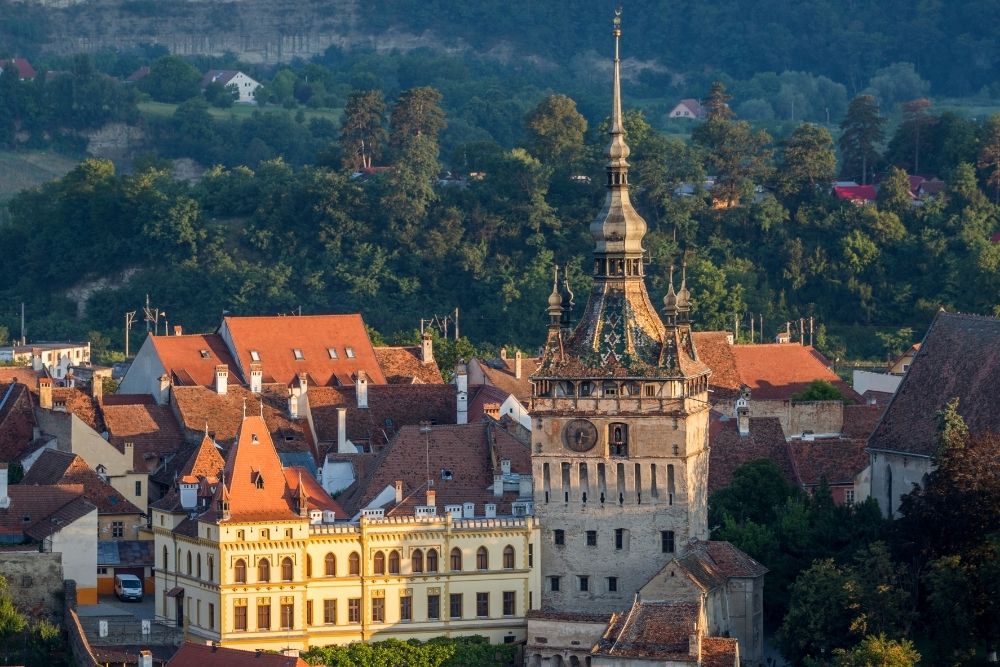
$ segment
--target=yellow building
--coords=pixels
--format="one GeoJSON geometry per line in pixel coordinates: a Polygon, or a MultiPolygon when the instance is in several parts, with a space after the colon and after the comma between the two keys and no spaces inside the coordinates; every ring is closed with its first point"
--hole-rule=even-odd
{"type": "Polygon", "coordinates": [[[479,634],[497,642],[525,640],[527,609],[540,603],[538,570],[532,568],[538,549],[538,528],[520,489],[530,498],[529,449],[501,430],[483,424],[402,429],[396,439],[367,467],[368,474],[341,497],[352,510],[348,517],[341,503],[330,498],[305,468],[282,468],[264,421],[258,417],[245,417],[237,441],[224,459],[207,436],[169,494],[153,506],[157,614],[185,626],[190,640],[248,649],[303,650],[313,646],[392,638],[404,639],[479,634]],[[428,492],[426,477],[431,461],[449,466],[428,492]]]}

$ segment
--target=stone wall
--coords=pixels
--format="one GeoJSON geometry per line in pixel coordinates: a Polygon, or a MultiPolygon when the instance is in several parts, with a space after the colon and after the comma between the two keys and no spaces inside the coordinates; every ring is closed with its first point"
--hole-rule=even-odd
{"type": "Polygon", "coordinates": [[[12,596],[19,609],[33,616],[42,616],[57,620],[61,618],[63,609],[63,578],[62,555],[58,553],[40,553],[36,549],[14,552],[5,550],[0,557],[0,575],[6,578],[12,596]]]}
{"type": "Polygon", "coordinates": [[[788,400],[758,400],[751,398],[749,405],[751,417],[778,417],[786,437],[796,437],[807,431],[811,431],[815,434],[838,434],[842,432],[843,424],[843,404],[838,401],[822,401],[796,402],[788,400]]]}

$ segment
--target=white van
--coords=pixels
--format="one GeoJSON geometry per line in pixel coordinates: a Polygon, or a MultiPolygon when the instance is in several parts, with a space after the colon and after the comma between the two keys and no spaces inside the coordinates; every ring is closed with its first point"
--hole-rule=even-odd
{"type": "Polygon", "coordinates": [[[116,596],[123,601],[129,600],[142,601],[143,597],[143,587],[142,582],[137,576],[130,574],[120,574],[115,576],[115,582],[114,587],[116,596]]]}

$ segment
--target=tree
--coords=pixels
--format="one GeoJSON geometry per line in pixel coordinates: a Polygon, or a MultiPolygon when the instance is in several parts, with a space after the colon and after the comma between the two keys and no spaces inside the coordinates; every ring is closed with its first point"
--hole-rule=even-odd
{"type": "Polygon", "coordinates": [[[13,647],[20,643],[15,641],[27,627],[27,619],[15,606],[5,578],[0,575],[0,656],[5,662],[10,659],[16,660],[16,652],[12,651],[13,647]]]}
{"type": "Polygon", "coordinates": [[[915,648],[912,642],[906,639],[898,640],[889,639],[885,634],[869,635],[851,649],[834,649],[834,667],[914,667],[921,660],[921,656],[915,648]]]}
{"type": "Polygon", "coordinates": [[[381,90],[353,91],[348,99],[344,112],[340,134],[340,147],[343,165],[348,169],[356,170],[373,166],[374,162],[380,157],[388,136],[385,127],[385,102],[381,90]]]}
{"type": "Polygon", "coordinates": [[[140,88],[149,94],[155,101],[174,103],[182,102],[198,95],[200,86],[201,74],[195,67],[182,57],[173,55],[168,55],[157,60],[151,65],[149,74],[140,81],[140,88]]]}
{"type": "Polygon", "coordinates": [[[882,106],[890,107],[905,100],[911,100],[925,96],[930,86],[916,71],[912,63],[901,62],[884,67],[876,71],[870,82],[870,87],[874,92],[882,106]]]}
{"type": "Polygon", "coordinates": [[[783,144],[780,164],[777,171],[778,190],[782,195],[803,194],[814,194],[819,186],[827,187],[836,175],[837,164],[833,140],[827,128],[809,123],[804,123],[795,129],[792,134],[783,144]]]}
{"type": "Polygon", "coordinates": [[[709,93],[702,102],[702,105],[705,110],[707,120],[730,120],[734,115],[728,104],[732,97],[726,90],[725,85],[719,81],[715,81],[712,85],[709,93]]]}
{"type": "Polygon", "coordinates": [[[867,184],[869,175],[874,169],[880,157],[878,147],[884,139],[884,128],[886,120],[879,113],[878,103],[872,95],[859,95],[852,100],[841,126],[843,132],[839,140],[842,161],[841,174],[845,177],[858,180],[863,184],[867,184]]]}
{"type": "Polygon", "coordinates": [[[791,589],[791,601],[788,613],[777,634],[777,641],[783,655],[795,664],[801,664],[806,657],[817,658],[823,655],[831,655],[833,649],[850,647],[851,628],[856,602],[850,573],[844,568],[837,566],[832,559],[817,560],[796,579],[791,589]]]}
{"type": "Polygon", "coordinates": [[[977,166],[985,172],[985,182],[994,189],[994,203],[1000,206],[1000,113],[995,113],[989,118],[984,126],[977,166]]]}
{"type": "Polygon", "coordinates": [[[728,487],[721,489],[712,495],[709,504],[710,524],[719,525],[727,515],[738,521],[751,521],[757,524],[766,525],[773,523],[777,518],[778,513],[785,505],[787,500],[798,495],[798,490],[787,482],[783,473],[772,459],[759,459],[747,463],[737,468],[728,487]]]}
{"type": "Polygon", "coordinates": [[[876,202],[879,210],[892,212],[903,218],[910,210],[913,202],[910,192],[910,182],[907,174],[904,170],[897,167],[891,167],[888,175],[882,183],[879,189],[876,202]]]}
{"type": "Polygon", "coordinates": [[[806,389],[793,395],[792,399],[795,401],[846,401],[842,393],[832,384],[828,381],[819,379],[811,382],[806,389]]]}
{"type": "Polygon", "coordinates": [[[587,120],[577,111],[575,101],[567,96],[557,94],[548,96],[537,105],[525,118],[525,124],[529,145],[534,153],[543,163],[553,165],[561,162],[565,163],[573,161],[583,148],[583,141],[587,128],[587,120]]]}
{"type": "Polygon", "coordinates": [[[389,141],[394,151],[400,151],[411,137],[425,137],[437,144],[438,135],[447,125],[444,112],[440,106],[442,94],[432,87],[419,87],[404,91],[397,99],[393,107],[390,120],[389,141]]]}
{"type": "Polygon", "coordinates": [[[919,98],[902,103],[903,119],[897,134],[908,139],[907,143],[912,146],[912,171],[916,174],[920,173],[920,161],[921,149],[924,144],[928,144],[931,138],[929,129],[936,121],[935,117],[926,112],[932,106],[932,102],[925,98],[919,98]]]}

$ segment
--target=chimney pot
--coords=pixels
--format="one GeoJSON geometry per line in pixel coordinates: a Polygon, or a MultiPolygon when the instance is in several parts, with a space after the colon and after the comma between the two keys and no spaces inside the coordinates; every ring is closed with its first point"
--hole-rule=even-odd
{"type": "Polygon", "coordinates": [[[515,379],[521,380],[522,375],[522,356],[520,350],[515,351],[515,379]]]}
{"type": "Polygon", "coordinates": [[[53,408],[52,385],[52,380],[49,378],[40,378],[38,382],[39,400],[39,407],[43,409],[47,409],[51,410],[53,408]]]}
{"type": "Polygon", "coordinates": [[[215,389],[217,394],[222,395],[227,395],[228,379],[228,366],[225,364],[216,365],[215,374],[215,389]]]}
{"type": "Polygon", "coordinates": [[[94,373],[91,380],[91,389],[93,398],[99,401],[103,399],[103,378],[94,373]]]}
{"type": "Polygon", "coordinates": [[[157,403],[160,405],[167,405],[169,402],[170,378],[165,374],[159,378],[159,392],[157,398],[157,403]]]}
{"type": "Polygon", "coordinates": [[[151,651],[147,650],[141,650],[139,658],[139,667],[153,667],[153,656],[151,651]]]}
{"type": "Polygon", "coordinates": [[[359,408],[368,409],[368,380],[366,372],[360,368],[357,372],[355,387],[356,387],[356,395],[357,407],[359,408]]]}
{"type": "Polygon", "coordinates": [[[173,328],[175,337],[176,336],[181,336],[183,330],[181,325],[175,325],[173,328]]]}
{"type": "Polygon", "coordinates": [[[464,424],[468,423],[468,379],[467,368],[464,362],[460,361],[456,364],[455,371],[456,397],[457,412],[456,419],[456,424],[464,424]]]}
{"type": "Polygon", "coordinates": [[[342,454],[347,453],[355,453],[347,451],[346,420],[346,408],[342,407],[337,407],[338,429],[338,437],[337,452],[342,454]]]}
{"type": "Polygon", "coordinates": [[[403,498],[403,480],[395,480],[395,502],[398,504],[402,502],[403,498]]]}
{"type": "Polygon", "coordinates": [[[436,491],[433,489],[428,489],[426,493],[426,505],[432,507],[436,507],[436,491]]]}
{"type": "Polygon", "coordinates": [[[425,332],[422,336],[421,341],[422,345],[421,350],[421,354],[422,362],[426,364],[431,363],[435,361],[433,351],[433,339],[429,333],[425,332]]]}

